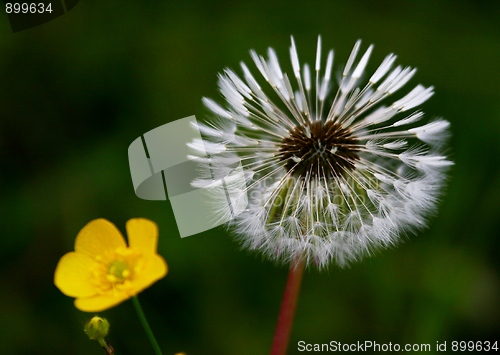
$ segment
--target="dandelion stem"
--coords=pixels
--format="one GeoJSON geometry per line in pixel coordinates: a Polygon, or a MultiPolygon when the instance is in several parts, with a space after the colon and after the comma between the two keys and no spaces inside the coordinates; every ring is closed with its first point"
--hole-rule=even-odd
{"type": "Polygon", "coordinates": [[[135,308],[141,323],[154,349],[156,355],[162,355],[162,353],[154,335],[151,329],[143,311],[137,296],[133,296],[132,299],[135,308]]]}
{"type": "Polygon", "coordinates": [[[297,258],[291,265],[283,298],[271,350],[271,355],[285,355],[289,341],[294,318],[301,282],[305,264],[303,258],[297,258]]]}

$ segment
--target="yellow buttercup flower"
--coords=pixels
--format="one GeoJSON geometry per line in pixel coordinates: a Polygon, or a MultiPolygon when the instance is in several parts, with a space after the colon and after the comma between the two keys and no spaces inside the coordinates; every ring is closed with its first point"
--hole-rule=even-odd
{"type": "Polygon", "coordinates": [[[96,312],[108,309],[134,296],[166,275],[168,269],[165,260],[156,253],[158,234],[158,228],[155,223],[146,219],[139,218],[129,220],[126,225],[129,246],[115,225],[104,219],[97,219],[90,222],[80,231],[75,240],[75,251],[65,254],[60,260],[55,270],[54,283],[65,295],[75,298],[75,307],[85,312],[96,312]]]}

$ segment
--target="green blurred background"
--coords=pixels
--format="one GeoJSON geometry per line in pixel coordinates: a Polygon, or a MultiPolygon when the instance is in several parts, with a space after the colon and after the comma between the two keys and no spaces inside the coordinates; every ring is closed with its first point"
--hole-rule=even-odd
{"type": "MultiPolygon", "coordinates": [[[[284,67],[290,70],[288,55],[289,35],[294,34],[301,60],[313,63],[317,34],[322,34],[324,49],[336,48],[336,71],[345,62],[356,38],[376,45],[368,69],[373,71],[388,52],[398,53],[398,63],[419,67],[418,75],[409,84],[435,85],[436,95],[423,106],[428,117],[443,116],[453,124],[449,153],[455,163],[437,216],[431,219],[430,228],[397,247],[346,269],[309,270],[305,273],[289,354],[298,354],[297,342],[324,343],[334,340],[344,343],[369,340],[385,343],[431,343],[458,340],[499,340],[500,310],[499,214],[500,210],[500,92],[500,1],[467,1],[445,0],[411,2],[371,1],[250,1],[104,1],[82,0],[72,11],[50,23],[12,34],[6,15],[0,21],[0,200],[2,237],[0,243],[0,354],[103,354],[97,343],[88,340],[82,330],[84,322],[91,316],[75,309],[72,301],[53,286],[53,273],[60,256],[73,249],[75,235],[90,220],[104,216],[123,230],[129,217],[147,217],[157,222],[160,229],[159,251],[171,267],[168,276],[141,294],[142,302],[165,355],[185,350],[188,354],[265,354],[269,350],[288,270],[243,250],[222,227],[181,240],[168,202],[141,201],[134,194],[128,167],[127,147],[136,137],[160,125],[192,114],[202,119],[207,113],[200,100],[205,95],[219,100],[215,75],[227,66],[238,70],[241,59],[250,65],[249,48],[264,52],[269,45],[276,49],[284,67]]],[[[118,354],[153,353],[129,301],[102,314],[112,323],[110,339],[118,354]]]]}

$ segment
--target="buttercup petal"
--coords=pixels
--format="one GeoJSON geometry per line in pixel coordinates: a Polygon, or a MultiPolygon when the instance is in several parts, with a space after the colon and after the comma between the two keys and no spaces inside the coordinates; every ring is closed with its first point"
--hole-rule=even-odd
{"type": "Polygon", "coordinates": [[[84,254],[75,252],[71,252],[64,255],[59,261],[54,274],[54,283],[60,290],[64,294],[71,297],[89,297],[96,294],[96,290],[91,281],[91,271],[95,265],[94,259],[84,254]]]}
{"type": "Polygon", "coordinates": [[[144,270],[143,268],[138,276],[134,279],[133,284],[134,288],[137,293],[148,287],[166,275],[168,271],[168,267],[164,259],[160,256],[155,254],[148,257],[145,261],[144,270]]]}
{"type": "Polygon", "coordinates": [[[158,228],[156,224],[152,221],[147,219],[141,218],[135,218],[129,220],[126,224],[127,235],[129,243],[130,248],[136,250],[140,251],[145,254],[149,254],[156,253],[158,237],[158,228]]]}
{"type": "Polygon", "coordinates": [[[76,252],[85,254],[93,258],[104,253],[109,250],[113,251],[119,248],[126,248],[127,246],[123,237],[115,225],[105,219],[97,219],[88,223],[78,234],[75,241],[75,250],[76,252]]]}
{"type": "Polygon", "coordinates": [[[74,303],[76,308],[82,311],[87,312],[98,312],[103,311],[115,306],[131,297],[129,295],[124,293],[120,293],[116,295],[97,295],[93,297],[83,298],[79,298],[75,299],[74,303]]]}

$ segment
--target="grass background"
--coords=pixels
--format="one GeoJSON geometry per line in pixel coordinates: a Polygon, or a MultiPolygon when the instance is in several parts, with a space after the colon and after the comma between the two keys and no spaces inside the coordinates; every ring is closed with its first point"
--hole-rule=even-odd
{"type": "MultiPolygon", "coordinates": [[[[123,230],[129,217],[149,217],[161,227],[159,250],[170,266],[169,275],[140,296],[165,355],[183,350],[190,354],[265,354],[270,347],[287,271],[240,249],[223,227],[181,240],[168,202],[141,201],[134,194],[128,167],[127,147],[135,138],[159,125],[194,114],[200,119],[207,114],[200,97],[219,98],[215,75],[227,66],[237,70],[241,59],[250,65],[249,48],[264,52],[268,46],[274,47],[289,72],[289,35],[294,34],[301,60],[313,63],[317,35],[322,34],[324,48],[336,48],[336,69],[345,62],[355,40],[362,38],[364,47],[373,42],[376,46],[367,70],[374,70],[387,53],[398,53],[398,63],[419,67],[418,75],[409,84],[435,85],[436,95],[423,105],[428,117],[443,116],[451,122],[450,156],[455,162],[438,215],[430,220],[430,228],[397,247],[346,269],[310,270],[305,273],[289,354],[298,354],[296,342],[325,343],[334,340],[344,343],[369,340],[381,343],[432,343],[457,340],[499,340],[500,310],[499,214],[500,210],[500,97],[498,88],[500,52],[500,2],[496,1],[265,1],[106,1],[82,0],[71,12],[49,23],[13,34],[6,16],[0,17],[0,214],[2,230],[0,244],[0,352],[7,354],[95,354],[104,353],[82,333],[83,324],[91,316],[75,309],[71,301],[53,286],[53,272],[59,258],[73,248],[75,234],[90,220],[104,216],[123,230]]],[[[110,339],[118,355],[152,353],[130,301],[101,314],[111,321],[110,339]]]]}

